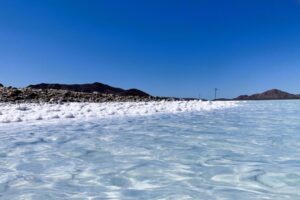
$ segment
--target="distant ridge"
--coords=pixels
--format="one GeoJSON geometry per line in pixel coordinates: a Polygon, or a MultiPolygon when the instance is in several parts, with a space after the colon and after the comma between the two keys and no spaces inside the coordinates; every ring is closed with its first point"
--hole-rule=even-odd
{"type": "Polygon", "coordinates": [[[276,89],[271,89],[273,90],[264,91],[266,92],[254,94],[249,96],[250,95],[242,95],[236,98],[233,99],[236,100],[276,100],[293,99],[300,99],[300,95],[293,94],[276,89]]]}
{"type": "MultiPolygon", "coordinates": [[[[195,98],[187,98],[165,97],[156,97],[137,89],[130,89],[126,90],[121,88],[113,87],[109,85],[97,82],[93,83],[83,84],[67,84],[49,83],[45,83],[30,85],[25,88],[4,87],[4,85],[0,83],[0,101],[14,101],[9,98],[11,96],[18,99],[38,99],[31,96],[35,96],[38,97],[42,96],[46,98],[52,96],[47,92],[54,93],[54,97],[62,96],[66,96],[68,91],[74,92],[71,96],[75,94],[76,98],[71,98],[72,101],[85,101],[88,97],[99,98],[95,102],[102,101],[102,97],[100,98],[101,95],[110,95],[119,96],[119,97],[115,99],[116,101],[123,100],[134,100],[130,97],[137,98],[136,101],[140,98],[144,98],[156,100],[197,100],[199,99],[195,98]],[[22,91],[26,91],[29,95],[22,94],[22,91]],[[63,95],[59,93],[65,93],[63,95]]],[[[257,93],[252,95],[241,95],[235,98],[231,99],[221,98],[215,99],[215,101],[250,100],[281,100],[296,99],[300,99],[300,94],[293,94],[277,89],[272,89],[261,93],[257,93]]],[[[104,96],[103,101],[107,101],[106,97],[104,96]]],[[[113,101],[115,98],[109,100],[113,101]]]]}
{"type": "Polygon", "coordinates": [[[54,83],[56,84],[43,83],[34,85],[30,85],[26,87],[28,88],[37,89],[46,89],[65,90],[77,92],[91,93],[96,92],[104,94],[112,94],[126,96],[136,96],[145,97],[150,96],[150,95],[142,91],[137,89],[133,89],[125,90],[121,88],[113,87],[102,83],[96,82],[95,83],[87,84],[60,84],[54,83]]]}

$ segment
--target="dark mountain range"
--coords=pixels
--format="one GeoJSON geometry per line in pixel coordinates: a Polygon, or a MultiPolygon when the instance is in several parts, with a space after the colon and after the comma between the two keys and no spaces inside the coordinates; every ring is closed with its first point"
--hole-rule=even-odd
{"type": "Polygon", "coordinates": [[[46,89],[65,90],[77,92],[92,93],[96,92],[104,94],[112,94],[126,96],[139,96],[143,97],[150,96],[150,95],[140,90],[136,89],[132,89],[126,90],[119,88],[96,82],[95,83],[89,84],[51,84],[43,83],[35,85],[30,85],[26,88],[39,89],[46,89]]]}
{"type": "Polygon", "coordinates": [[[271,89],[273,90],[264,91],[266,92],[254,94],[249,96],[250,95],[242,95],[234,99],[235,100],[276,100],[293,99],[300,99],[300,95],[291,94],[277,89],[271,89]]]}

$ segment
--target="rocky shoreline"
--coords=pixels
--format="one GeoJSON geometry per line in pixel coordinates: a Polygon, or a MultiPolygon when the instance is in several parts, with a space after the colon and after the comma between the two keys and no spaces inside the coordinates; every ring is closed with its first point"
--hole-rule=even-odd
{"type": "Polygon", "coordinates": [[[196,98],[183,98],[167,97],[153,96],[141,90],[133,88],[134,89],[124,89],[111,86],[103,83],[95,82],[96,83],[80,84],[51,84],[43,83],[34,85],[30,85],[24,88],[6,87],[0,83],[0,103],[53,103],[76,102],[88,102],[93,103],[116,102],[138,102],[161,101],[185,101],[200,100],[196,98]]]}
{"type": "Polygon", "coordinates": [[[133,102],[143,102],[165,100],[175,100],[172,98],[168,98],[148,96],[138,96],[110,94],[106,94],[95,92],[89,93],[69,91],[67,90],[45,89],[20,88],[6,87],[0,87],[0,102],[21,103],[52,103],[75,102],[133,102]]]}

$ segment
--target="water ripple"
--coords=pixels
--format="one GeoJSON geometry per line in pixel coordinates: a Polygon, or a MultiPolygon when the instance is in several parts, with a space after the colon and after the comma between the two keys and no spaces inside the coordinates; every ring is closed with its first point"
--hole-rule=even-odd
{"type": "Polygon", "coordinates": [[[79,122],[37,125],[24,125],[13,124],[9,126],[1,126],[0,133],[0,198],[5,200],[22,199],[44,200],[51,199],[91,199],[95,200],[114,199],[154,199],[158,200],[185,199],[239,200],[268,199],[276,200],[287,199],[300,199],[300,137],[298,133],[300,129],[300,101],[266,101],[264,102],[245,102],[240,106],[229,109],[203,113],[184,113],[168,115],[162,115],[95,120],[79,122]]]}

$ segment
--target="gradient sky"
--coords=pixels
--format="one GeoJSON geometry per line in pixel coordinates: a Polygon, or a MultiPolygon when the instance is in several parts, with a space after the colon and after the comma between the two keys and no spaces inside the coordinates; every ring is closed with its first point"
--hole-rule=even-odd
{"type": "Polygon", "coordinates": [[[187,97],[196,97],[213,98],[213,88],[218,87],[222,97],[234,97],[241,94],[260,92],[274,87],[294,93],[300,93],[300,1],[294,0],[109,0],[0,0],[0,82],[6,85],[11,85],[19,87],[42,82],[74,83],[101,82],[125,88],[135,87],[155,95],[187,97]]]}

